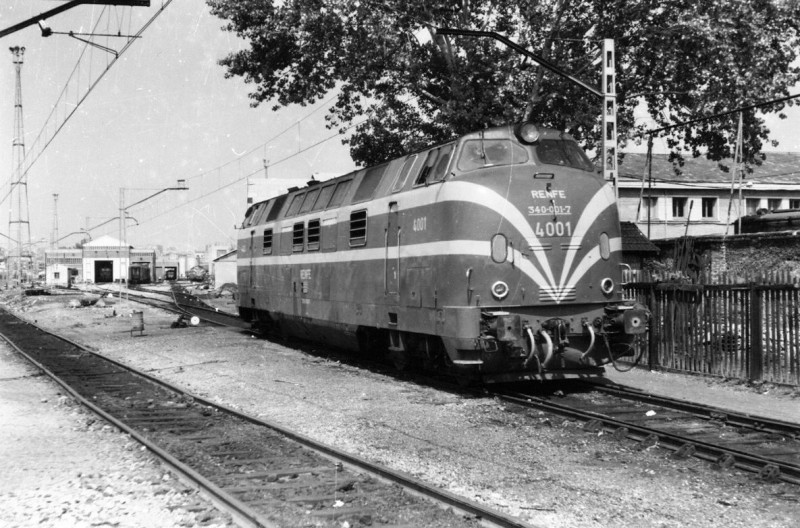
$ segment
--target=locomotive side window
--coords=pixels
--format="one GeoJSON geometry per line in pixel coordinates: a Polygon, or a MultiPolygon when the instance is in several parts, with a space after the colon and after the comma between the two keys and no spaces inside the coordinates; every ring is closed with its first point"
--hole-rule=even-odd
{"type": "Polygon", "coordinates": [[[302,252],[304,248],[305,236],[305,226],[303,222],[299,222],[294,224],[293,228],[292,243],[292,252],[302,252]]]}
{"type": "Polygon", "coordinates": [[[304,213],[310,211],[316,200],[320,192],[320,189],[316,189],[309,191],[306,195],[300,208],[299,213],[304,213]]]}
{"type": "Polygon", "coordinates": [[[417,155],[411,155],[405,162],[399,170],[394,184],[391,192],[397,192],[403,188],[410,172],[414,164],[417,159],[417,155]]]}
{"type": "Polygon", "coordinates": [[[276,219],[280,212],[288,196],[289,195],[281,195],[274,199],[273,205],[269,212],[267,216],[266,221],[272,221],[276,219]]]}
{"type": "Polygon", "coordinates": [[[554,165],[565,166],[587,171],[594,172],[595,168],[582,149],[572,140],[541,139],[536,146],[536,152],[539,159],[542,163],[554,165]]]}
{"type": "Polygon", "coordinates": [[[459,170],[466,172],[490,166],[498,166],[524,163],[530,160],[527,151],[521,146],[506,139],[489,139],[479,140],[465,141],[458,160],[457,165],[459,170]]]}
{"type": "Polygon", "coordinates": [[[273,229],[265,229],[263,233],[263,243],[262,254],[272,254],[273,234],[273,229]]]}
{"type": "Polygon", "coordinates": [[[285,216],[288,217],[295,215],[299,210],[301,205],[302,205],[305,194],[303,193],[299,193],[293,197],[293,199],[287,211],[285,216]]]}
{"type": "Polygon", "coordinates": [[[352,181],[353,180],[345,180],[347,181],[342,181],[337,184],[332,196],[330,202],[326,207],[335,207],[341,205],[348,190],[352,181]]]}
{"type": "Polygon", "coordinates": [[[308,221],[307,240],[307,251],[315,251],[320,249],[320,219],[314,219],[308,221]]]}
{"type": "Polygon", "coordinates": [[[372,198],[382,179],[384,173],[387,167],[387,163],[367,170],[353,198],[353,203],[363,201],[372,198]]]}
{"type": "Polygon", "coordinates": [[[334,185],[328,185],[322,188],[312,209],[314,211],[320,210],[324,208],[330,200],[334,190],[334,185]]]}
{"type": "Polygon", "coordinates": [[[350,216],[349,229],[349,238],[351,247],[358,246],[362,246],[366,244],[367,224],[367,210],[353,211],[350,216]]]}

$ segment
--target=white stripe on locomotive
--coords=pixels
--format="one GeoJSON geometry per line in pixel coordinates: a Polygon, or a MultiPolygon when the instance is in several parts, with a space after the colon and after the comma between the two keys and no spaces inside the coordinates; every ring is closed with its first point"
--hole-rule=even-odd
{"type": "MultiPolygon", "coordinates": [[[[496,211],[515,228],[528,242],[545,277],[533,262],[514,248],[514,261],[518,268],[550,296],[556,303],[560,303],[594,264],[601,260],[598,246],[592,248],[575,268],[571,268],[584,237],[589,228],[605,210],[614,205],[613,192],[610,185],[604,185],[592,198],[582,212],[569,243],[559,283],[557,284],[546,253],[524,214],[512,203],[494,191],[484,186],[466,182],[449,182],[445,185],[421,188],[402,194],[403,210],[445,201],[470,202],[496,211]]],[[[258,265],[319,264],[375,260],[394,259],[398,257],[398,247],[377,247],[326,253],[309,253],[256,257],[252,259],[258,265]]],[[[442,256],[447,255],[465,255],[490,258],[490,246],[488,241],[478,240],[459,240],[423,243],[403,246],[401,258],[442,256]]],[[[367,209],[367,215],[372,216],[386,213],[389,202],[398,202],[398,196],[387,196],[365,203],[346,206],[338,211],[342,218],[347,218],[351,211],[367,209]]],[[[280,227],[280,232],[290,232],[294,223],[319,217],[319,212],[292,218],[291,224],[280,227]]],[[[609,239],[611,252],[621,251],[621,238],[609,239]]],[[[335,217],[327,214],[324,220],[327,226],[335,222],[335,217]]],[[[241,240],[248,240],[244,235],[241,240]]]]}

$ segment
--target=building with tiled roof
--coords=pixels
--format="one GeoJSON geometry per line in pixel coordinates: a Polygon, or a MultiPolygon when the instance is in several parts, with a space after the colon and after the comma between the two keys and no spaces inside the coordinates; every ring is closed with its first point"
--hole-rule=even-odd
{"type": "Polygon", "coordinates": [[[678,174],[666,155],[653,155],[652,170],[647,171],[645,153],[627,153],[619,167],[619,204],[621,221],[633,222],[650,239],[676,238],[682,236],[720,235],[726,232],[733,234],[734,230],[729,224],[733,223],[741,216],[753,215],[757,212],[791,209],[800,209],[800,153],[780,153],[768,152],[762,165],[749,167],[753,170],[732,185],[733,166],[732,160],[722,161],[730,170],[720,169],[720,163],[701,158],[688,158],[678,174]]]}

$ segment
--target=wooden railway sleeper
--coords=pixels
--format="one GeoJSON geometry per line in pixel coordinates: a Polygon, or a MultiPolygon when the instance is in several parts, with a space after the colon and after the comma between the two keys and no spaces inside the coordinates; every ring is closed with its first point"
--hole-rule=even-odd
{"type": "Polygon", "coordinates": [[[681,446],[672,454],[672,458],[681,460],[690,458],[695,454],[696,450],[696,446],[691,443],[686,443],[681,446]]]}
{"type": "Polygon", "coordinates": [[[603,428],[603,422],[598,419],[592,419],[586,422],[585,422],[583,426],[583,430],[589,432],[600,432],[603,428]]]}
{"type": "Polygon", "coordinates": [[[640,442],[638,448],[640,450],[645,450],[658,445],[660,439],[658,435],[654,433],[651,433],[643,438],[640,442]]]}
{"type": "Polygon", "coordinates": [[[715,464],[718,468],[723,469],[729,469],[735,465],[736,461],[735,457],[729,453],[723,453],[716,459],[715,464]]]}
{"type": "Polygon", "coordinates": [[[763,480],[770,482],[776,482],[779,480],[781,471],[779,467],[773,464],[767,464],[760,470],[758,476],[763,480]]]}
{"type": "Polygon", "coordinates": [[[624,427],[618,427],[613,433],[613,437],[617,440],[623,440],[627,437],[629,433],[629,429],[628,428],[623,426],[624,427]]]}

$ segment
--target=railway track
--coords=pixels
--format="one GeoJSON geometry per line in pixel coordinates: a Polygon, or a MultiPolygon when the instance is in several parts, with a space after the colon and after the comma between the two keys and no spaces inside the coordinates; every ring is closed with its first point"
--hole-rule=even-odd
{"type": "Polygon", "coordinates": [[[523,528],[529,525],[518,519],[438,489],[407,475],[374,465],[360,457],[342,452],[281,427],[246,415],[187,393],[158,379],[96,354],[75,343],[28,323],[0,309],[0,335],[18,351],[41,369],[84,405],[146,446],[186,481],[202,491],[218,508],[230,513],[239,524],[250,526],[344,526],[418,526],[450,528],[483,525],[523,528]]]}
{"type": "MultiPolygon", "coordinates": [[[[658,446],[672,451],[672,456],[679,458],[696,457],[710,462],[713,466],[725,469],[736,468],[757,474],[762,479],[800,485],[800,425],[715,408],[692,402],[659,396],[618,385],[594,383],[583,385],[584,389],[554,399],[535,394],[501,391],[493,394],[508,402],[544,410],[583,421],[585,431],[609,433],[619,440],[628,439],[639,442],[642,447],[658,446]]],[[[202,310],[202,304],[196,299],[182,292],[173,296],[176,303],[188,310],[202,310]]]]}
{"type": "MultiPolygon", "coordinates": [[[[236,315],[218,310],[207,305],[196,297],[184,292],[183,288],[175,283],[170,291],[161,291],[142,288],[127,288],[122,295],[130,300],[161,308],[184,316],[187,323],[193,316],[204,322],[219,325],[250,330],[250,324],[244,321],[236,315]]],[[[114,293],[104,289],[96,289],[95,292],[103,294],[114,293]]]]}
{"type": "Polygon", "coordinates": [[[617,385],[592,383],[591,387],[565,394],[559,391],[557,396],[544,396],[528,392],[498,391],[493,394],[504,401],[525,407],[538,409],[582,421],[585,432],[609,434],[620,440],[628,439],[638,442],[641,448],[657,446],[671,450],[674,458],[697,457],[711,462],[714,467],[725,469],[736,468],[756,474],[762,479],[800,485],[800,425],[724,410],[673,398],[662,397],[617,385]]]}

